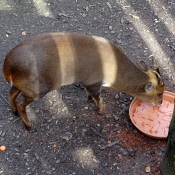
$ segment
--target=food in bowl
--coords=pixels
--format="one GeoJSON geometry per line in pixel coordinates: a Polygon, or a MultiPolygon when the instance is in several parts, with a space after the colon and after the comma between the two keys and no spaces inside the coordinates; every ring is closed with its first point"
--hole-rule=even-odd
{"type": "Polygon", "coordinates": [[[169,125],[172,117],[174,106],[174,102],[175,94],[167,91],[165,91],[163,95],[163,100],[162,104],[158,106],[154,106],[151,104],[144,102],[143,102],[138,99],[134,99],[131,104],[130,107],[129,112],[131,120],[136,127],[143,133],[151,137],[163,139],[167,137],[169,125]]]}

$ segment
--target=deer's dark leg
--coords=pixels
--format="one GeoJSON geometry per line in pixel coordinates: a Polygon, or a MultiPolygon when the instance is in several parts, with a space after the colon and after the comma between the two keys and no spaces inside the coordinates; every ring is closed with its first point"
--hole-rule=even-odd
{"type": "Polygon", "coordinates": [[[30,130],[32,129],[31,124],[27,116],[26,110],[26,106],[30,103],[34,101],[35,100],[27,97],[22,93],[21,92],[17,98],[16,103],[17,108],[24,123],[27,129],[30,130]]]}
{"type": "Polygon", "coordinates": [[[14,86],[13,85],[9,91],[9,99],[11,106],[12,112],[16,115],[18,115],[18,110],[16,106],[16,99],[18,95],[19,95],[21,91],[19,90],[14,86]]]}
{"type": "Polygon", "coordinates": [[[99,113],[102,113],[102,99],[100,98],[101,88],[102,83],[100,82],[90,85],[86,86],[84,86],[87,92],[88,96],[88,100],[90,100],[94,99],[95,102],[98,109],[99,113]]]}

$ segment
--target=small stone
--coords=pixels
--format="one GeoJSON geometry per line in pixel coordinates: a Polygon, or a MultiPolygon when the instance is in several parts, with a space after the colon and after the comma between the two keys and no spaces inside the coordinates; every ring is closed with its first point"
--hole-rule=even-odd
{"type": "Polygon", "coordinates": [[[72,117],[74,121],[77,117],[75,116],[74,116],[72,117]]]}
{"type": "Polygon", "coordinates": [[[151,171],[150,166],[148,166],[145,168],[145,172],[149,173],[151,171]]]}
{"type": "Polygon", "coordinates": [[[61,136],[61,138],[68,141],[69,140],[72,138],[72,133],[68,132],[67,132],[61,136]]]}
{"type": "Polygon", "coordinates": [[[102,132],[105,133],[108,131],[104,129],[103,128],[102,132]]]}
{"type": "Polygon", "coordinates": [[[97,126],[98,127],[102,126],[98,123],[97,126]]]}
{"type": "Polygon", "coordinates": [[[128,155],[128,152],[127,151],[122,149],[121,151],[124,156],[128,155]]]}
{"type": "Polygon", "coordinates": [[[111,4],[108,2],[105,4],[109,7],[110,11],[112,8],[111,4]]]}
{"type": "Polygon", "coordinates": [[[9,120],[12,121],[13,119],[13,117],[10,117],[9,120]]]}
{"type": "Polygon", "coordinates": [[[42,150],[45,154],[46,153],[48,152],[44,146],[42,149],[42,150]]]}
{"type": "Polygon", "coordinates": [[[49,99],[48,102],[51,104],[53,104],[52,100],[49,99]]]}
{"type": "Polygon", "coordinates": [[[35,113],[38,114],[39,113],[39,109],[35,110],[35,113]]]}
{"type": "Polygon", "coordinates": [[[0,146],[0,151],[5,152],[6,150],[6,146],[2,145],[4,146],[0,146]]]}
{"type": "Polygon", "coordinates": [[[88,6],[84,9],[87,11],[89,11],[89,7],[88,6]]]}
{"type": "Polygon", "coordinates": [[[86,15],[84,12],[82,15],[83,18],[87,16],[86,15]]]}
{"type": "Polygon", "coordinates": [[[24,30],[21,34],[23,35],[21,36],[26,36],[27,34],[26,30],[25,32],[24,30]]]}
{"type": "Polygon", "coordinates": [[[63,107],[62,110],[64,112],[68,110],[68,107],[63,107]]]}
{"type": "Polygon", "coordinates": [[[37,153],[35,153],[36,160],[39,160],[39,157],[37,153]]]}
{"type": "Polygon", "coordinates": [[[114,118],[117,122],[119,119],[119,117],[118,116],[114,116],[114,118]]]}
{"type": "Polygon", "coordinates": [[[118,93],[115,97],[117,100],[119,97],[118,93]]]}
{"type": "Polygon", "coordinates": [[[109,30],[112,30],[112,26],[109,26],[109,30]]]}
{"type": "Polygon", "coordinates": [[[134,15],[130,14],[129,15],[136,20],[139,20],[140,19],[139,16],[134,15]]]}
{"type": "Polygon", "coordinates": [[[119,130],[118,128],[114,128],[113,131],[115,132],[119,130]]]}
{"type": "Polygon", "coordinates": [[[57,164],[61,162],[60,158],[59,160],[56,161],[57,164]]]}
{"type": "Polygon", "coordinates": [[[1,136],[4,137],[5,136],[5,132],[2,132],[1,136]]]}
{"type": "Polygon", "coordinates": [[[86,132],[88,130],[86,129],[82,129],[83,132],[86,132]]]}
{"type": "Polygon", "coordinates": [[[33,172],[35,171],[37,167],[35,165],[32,169],[32,173],[33,172]]]}
{"type": "Polygon", "coordinates": [[[13,33],[10,31],[6,31],[6,34],[11,35],[13,33]]]}
{"type": "Polygon", "coordinates": [[[165,148],[163,147],[160,148],[162,152],[165,152],[165,148]]]}

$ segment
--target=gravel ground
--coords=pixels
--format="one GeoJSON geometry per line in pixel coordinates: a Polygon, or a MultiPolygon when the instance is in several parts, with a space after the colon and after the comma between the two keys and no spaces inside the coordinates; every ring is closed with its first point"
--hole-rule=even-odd
{"type": "MultiPolygon", "coordinates": [[[[5,152],[0,152],[0,175],[77,175],[146,175],[160,175],[159,167],[166,144],[166,140],[158,140],[147,137],[138,131],[131,122],[128,113],[129,105],[133,98],[126,94],[107,88],[103,88],[102,93],[104,108],[104,115],[97,115],[94,103],[87,102],[85,90],[77,85],[73,85],[62,87],[55,91],[49,93],[42,99],[33,103],[27,107],[27,112],[34,129],[30,132],[27,131],[20,118],[13,115],[8,104],[7,94],[10,87],[4,79],[2,73],[0,73],[0,145],[5,145],[7,149],[5,152]]],[[[111,40],[121,48],[136,65],[140,60],[144,60],[151,67],[150,55],[154,55],[159,66],[166,85],[166,90],[174,91],[174,71],[175,59],[173,59],[175,52],[175,20],[175,1],[171,0],[159,0],[155,1],[151,0],[140,1],[134,0],[67,0],[0,0],[0,39],[1,43],[0,52],[0,66],[1,68],[6,55],[15,45],[27,38],[37,33],[54,31],[67,32],[75,32],[102,36],[111,40]]]]}

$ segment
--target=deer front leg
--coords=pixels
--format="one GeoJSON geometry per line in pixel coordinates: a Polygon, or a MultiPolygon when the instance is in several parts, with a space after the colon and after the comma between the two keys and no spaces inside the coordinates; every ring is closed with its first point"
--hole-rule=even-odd
{"type": "Polygon", "coordinates": [[[85,88],[87,92],[88,96],[88,100],[90,100],[94,99],[95,102],[97,107],[98,111],[99,114],[103,114],[102,103],[102,98],[100,96],[101,91],[101,87],[102,83],[101,82],[97,82],[99,83],[96,83],[92,85],[85,86],[85,88]]]}

